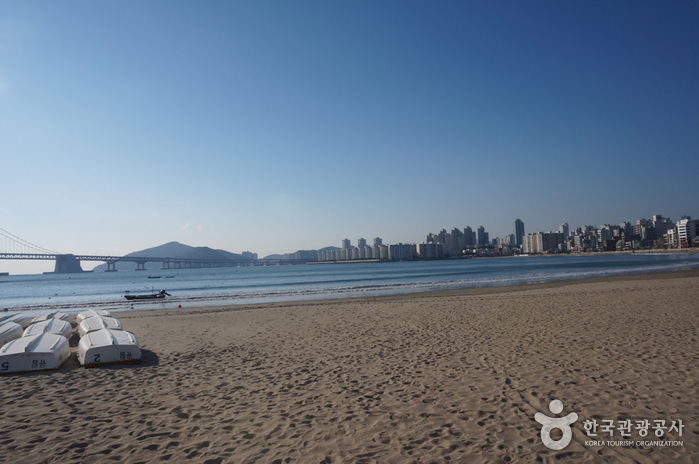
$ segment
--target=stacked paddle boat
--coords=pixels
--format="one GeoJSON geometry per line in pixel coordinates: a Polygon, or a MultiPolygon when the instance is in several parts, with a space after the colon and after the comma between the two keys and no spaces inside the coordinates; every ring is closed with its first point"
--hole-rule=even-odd
{"type": "Polygon", "coordinates": [[[80,313],[77,318],[81,320],[78,327],[78,332],[81,338],[78,347],[77,357],[80,364],[86,367],[92,367],[116,363],[128,364],[141,362],[142,356],[137,338],[131,333],[123,330],[120,322],[108,314],[86,314],[80,313]]]}
{"type": "Polygon", "coordinates": [[[80,340],[77,357],[80,363],[85,367],[93,367],[105,364],[119,363],[128,364],[141,362],[141,353],[138,341],[134,335],[127,331],[105,328],[86,333],[80,340]]]}
{"type": "Polygon", "coordinates": [[[28,327],[33,318],[29,316],[25,316],[20,314],[14,314],[12,315],[8,315],[0,316],[0,347],[15,339],[20,338],[23,334],[24,329],[28,327]]]}
{"type": "Polygon", "coordinates": [[[76,319],[78,326],[83,320],[87,318],[96,316],[111,317],[111,312],[104,310],[88,310],[77,314],[76,319]]]}
{"type": "Polygon", "coordinates": [[[81,340],[86,334],[103,329],[119,330],[123,330],[121,323],[115,318],[107,316],[92,316],[82,320],[79,324],[77,329],[81,340]]]}
{"type": "Polygon", "coordinates": [[[22,336],[23,332],[22,326],[14,322],[0,322],[0,347],[8,343],[13,340],[22,336]]]}
{"type": "MultiPolygon", "coordinates": [[[[69,341],[73,335],[73,326],[66,320],[70,317],[63,313],[50,313],[35,318],[23,328],[22,324],[29,318],[20,318],[0,320],[0,374],[41,371],[58,369],[68,358],[71,354],[69,341]]],[[[128,364],[141,362],[141,352],[137,338],[131,333],[123,330],[121,323],[108,312],[91,310],[78,314],[76,318],[77,326],[76,331],[80,338],[77,350],[77,360],[85,367],[93,367],[108,364],[119,363],[128,364]]]]}
{"type": "Polygon", "coordinates": [[[35,335],[23,336],[14,340],[0,348],[0,373],[28,372],[58,369],[68,358],[71,354],[68,340],[63,336],[48,332],[35,335]]]}
{"type": "Polygon", "coordinates": [[[20,325],[22,329],[26,329],[32,322],[34,317],[21,314],[13,314],[11,315],[0,316],[0,325],[10,322],[16,323],[20,325]]]}
{"type": "MultiPolygon", "coordinates": [[[[70,356],[69,340],[72,335],[72,325],[63,318],[68,316],[62,313],[52,313],[34,318],[21,335],[4,344],[0,349],[0,374],[22,372],[29,372],[58,369],[70,356]],[[51,316],[57,315],[58,319],[51,316]]],[[[16,335],[16,327],[12,333],[16,335]]],[[[21,324],[14,324],[21,328],[21,324]]],[[[3,324],[5,326],[13,323],[3,324]]]]}
{"type": "Polygon", "coordinates": [[[72,326],[68,321],[61,319],[43,319],[39,322],[32,323],[25,329],[22,336],[28,336],[37,335],[45,333],[51,333],[63,336],[68,340],[72,337],[72,326]]]}

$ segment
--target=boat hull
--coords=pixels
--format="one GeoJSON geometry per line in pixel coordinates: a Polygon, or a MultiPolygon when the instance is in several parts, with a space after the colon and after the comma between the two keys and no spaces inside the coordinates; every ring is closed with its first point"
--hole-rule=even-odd
{"type": "Polygon", "coordinates": [[[55,319],[68,320],[70,316],[68,314],[61,312],[55,312],[51,313],[43,314],[36,317],[31,321],[30,325],[33,324],[43,322],[51,319],[55,319]]]}
{"type": "Polygon", "coordinates": [[[123,296],[128,300],[143,300],[158,299],[163,298],[166,296],[171,296],[165,290],[161,290],[157,293],[149,294],[133,295],[127,294],[123,296]]]}
{"type": "Polygon", "coordinates": [[[125,295],[124,297],[128,300],[142,300],[157,299],[164,298],[164,296],[159,294],[153,294],[151,295],[125,295]]]}
{"type": "Polygon", "coordinates": [[[105,316],[94,316],[82,320],[78,326],[78,333],[81,338],[88,334],[88,333],[104,329],[121,330],[122,328],[120,321],[114,318],[105,316]]]}
{"type": "Polygon", "coordinates": [[[85,319],[96,316],[102,316],[111,317],[111,312],[104,310],[88,310],[77,314],[76,319],[77,324],[79,324],[85,319]]]}
{"type": "Polygon", "coordinates": [[[142,356],[137,338],[132,333],[119,330],[102,329],[86,334],[79,342],[77,355],[79,363],[85,367],[95,367],[110,364],[132,364],[141,362],[142,356]]]}
{"type": "Polygon", "coordinates": [[[23,335],[24,337],[42,334],[43,333],[52,333],[60,335],[69,340],[72,336],[72,327],[70,323],[64,320],[58,319],[49,319],[42,322],[33,323],[29,327],[25,329],[23,335]]]}
{"type": "Polygon", "coordinates": [[[8,322],[4,323],[0,323],[0,347],[1,347],[15,339],[20,338],[23,332],[22,327],[20,324],[13,322],[8,322]]]}
{"type": "Polygon", "coordinates": [[[13,322],[21,325],[23,329],[26,329],[31,323],[34,317],[21,314],[15,314],[8,316],[0,317],[0,324],[8,322],[13,322]]]}
{"type": "Polygon", "coordinates": [[[60,335],[49,333],[44,333],[39,335],[18,338],[0,348],[0,374],[41,371],[58,369],[70,356],[70,350],[68,340],[60,335]]]}

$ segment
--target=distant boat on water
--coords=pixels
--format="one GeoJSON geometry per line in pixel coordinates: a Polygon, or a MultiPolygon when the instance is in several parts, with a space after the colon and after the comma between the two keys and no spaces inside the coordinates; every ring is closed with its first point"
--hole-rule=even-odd
{"type": "Polygon", "coordinates": [[[156,299],[163,298],[166,296],[172,296],[164,290],[160,290],[158,293],[146,294],[133,295],[129,294],[123,296],[128,300],[141,300],[156,299]]]}

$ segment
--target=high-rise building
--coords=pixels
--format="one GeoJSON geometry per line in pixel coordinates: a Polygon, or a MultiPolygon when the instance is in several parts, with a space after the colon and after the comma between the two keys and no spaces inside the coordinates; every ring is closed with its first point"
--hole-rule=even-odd
{"type": "Polygon", "coordinates": [[[653,227],[654,227],[657,238],[662,237],[669,229],[674,228],[675,224],[668,218],[665,218],[661,215],[654,215],[652,218],[653,227]]]}
{"type": "Polygon", "coordinates": [[[461,255],[461,251],[464,247],[464,239],[463,234],[459,228],[453,228],[451,235],[451,240],[449,244],[449,253],[453,256],[457,256],[461,255]]]}
{"type": "Polygon", "coordinates": [[[699,234],[699,220],[692,220],[688,218],[682,219],[677,223],[677,232],[679,244],[680,248],[687,248],[691,247],[694,240],[699,234]]]}
{"type": "Polygon", "coordinates": [[[473,230],[468,226],[467,225],[464,229],[463,234],[463,238],[464,248],[474,247],[473,230]]]}
{"type": "Polygon", "coordinates": [[[342,249],[345,250],[352,248],[351,243],[352,242],[348,239],[343,239],[342,242],[342,249]]]}
{"type": "Polygon", "coordinates": [[[358,248],[362,249],[366,247],[366,239],[362,238],[359,238],[357,248],[358,248]]]}
{"type": "Polygon", "coordinates": [[[447,231],[444,229],[443,229],[439,232],[438,237],[438,243],[445,245],[447,244],[447,231]]]}
{"type": "Polygon", "coordinates": [[[559,228],[559,232],[563,234],[564,239],[570,236],[570,231],[568,223],[567,222],[562,224],[561,224],[559,228]]]}
{"type": "Polygon", "coordinates": [[[379,237],[375,237],[373,243],[374,247],[381,246],[383,245],[382,240],[383,239],[379,237]]]}
{"type": "Polygon", "coordinates": [[[522,246],[523,242],[523,238],[525,234],[524,223],[520,219],[516,219],[513,223],[513,234],[515,238],[515,243],[513,245],[522,246]]]}
{"type": "Polygon", "coordinates": [[[523,240],[523,253],[549,253],[559,251],[561,246],[564,244],[564,238],[562,233],[542,232],[526,234],[523,240]]]}
{"type": "Polygon", "coordinates": [[[630,222],[624,222],[620,224],[620,230],[623,234],[627,235],[631,235],[633,232],[633,228],[630,222]]]}
{"type": "Polygon", "coordinates": [[[485,232],[484,226],[479,226],[477,230],[477,243],[479,247],[483,247],[484,246],[489,245],[488,234],[489,233],[485,232]]]}

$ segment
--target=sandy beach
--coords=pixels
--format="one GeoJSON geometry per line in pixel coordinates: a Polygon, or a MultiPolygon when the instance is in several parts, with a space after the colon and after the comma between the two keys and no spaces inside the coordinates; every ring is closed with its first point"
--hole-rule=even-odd
{"type": "Polygon", "coordinates": [[[138,365],[83,369],[73,357],[57,372],[0,376],[0,462],[95,462],[306,463],[557,462],[697,462],[699,458],[699,342],[699,270],[525,286],[428,293],[376,298],[313,301],[246,306],[130,312],[115,315],[140,341],[145,361],[138,365]],[[576,412],[571,442],[562,450],[547,449],[540,437],[541,426],[533,417],[539,412],[555,418],[576,412]],[[557,416],[548,409],[550,401],[561,400],[565,409],[557,416]],[[596,437],[587,435],[583,422],[597,423],[596,437]],[[644,438],[636,424],[646,419],[651,423],[644,438]],[[620,429],[627,420],[633,421],[627,438],[620,429]],[[666,429],[653,429],[656,420],[664,420],[666,429]],[[682,430],[670,430],[672,422],[682,421],[682,430]],[[612,436],[602,425],[613,423],[612,436]]]}

